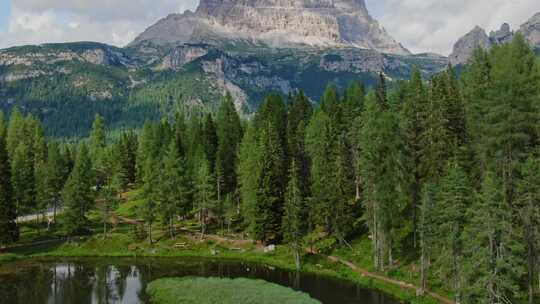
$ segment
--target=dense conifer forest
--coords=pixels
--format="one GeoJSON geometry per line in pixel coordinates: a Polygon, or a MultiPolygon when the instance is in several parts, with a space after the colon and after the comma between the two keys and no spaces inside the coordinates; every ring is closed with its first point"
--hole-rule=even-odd
{"type": "Polygon", "coordinates": [[[59,213],[60,223],[71,236],[92,233],[88,225],[87,212],[98,207],[103,217],[103,234],[108,230],[108,215],[127,189],[141,188],[145,201],[137,213],[144,221],[144,235],[152,242],[152,228],[159,223],[168,227],[171,238],[178,232],[174,222],[187,218],[199,220],[202,234],[227,229],[246,232],[247,238],[266,244],[284,244],[289,245],[300,268],[302,254],[316,242],[320,251],[337,247],[347,248],[351,240],[364,237],[371,240],[374,266],[382,272],[403,261],[419,263],[423,289],[430,289],[432,284],[443,285],[452,291],[458,303],[535,303],[539,301],[540,243],[540,63],[521,35],[517,35],[512,43],[495,47],[489,52],[477,50],[472,61],[458,75],[452,67],[427,80],[416,70],[407,81],[399,82],[390,90],[382,73],[375,88],[369,89],[354,81],[343,93],[330,84],[316,107],[302,92],[288,96],[268,95],[250,120],[240,119],[230,95],[226,96],[216,114],[178,113],[174,118],[146,122],[142,129],[108,136],[104,118],[96,116],[90,137],[75,143],[58,142],[46,137],[39,121],[14,109],[8,120],[0,115],[0,244],[8,245],[18,240],[17,216],[54,210],[59,213]]]}

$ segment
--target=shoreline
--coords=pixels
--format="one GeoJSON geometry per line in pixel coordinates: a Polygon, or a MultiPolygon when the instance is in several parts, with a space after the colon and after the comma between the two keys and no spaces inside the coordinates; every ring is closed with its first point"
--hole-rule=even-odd
{"type": "MultiPolygon", "coordinates": [[[[0,255],[0,267],[7,264],[25,261],[50,261],[56,259],[98,258],[153,259],[203,259],[211,261],[216,261],[246,263],[262,265],[292,272],[296,271],[293,259],[284,255],[286,248],[280,245],[279,252],[269,253],[264,253],[249,251],[237,251],[227,250],[215,251],[208,247],[196,250],[170,251],[159,251],[159,248],[152,248],[141,251],[110,251],[104,250],[100,252],[79,252],[63,248],[47,252],[36,251],[30,254],[5,253],[0,255]]],[[[330,261],[329,256],[317,254],[307,254],[299,273],[319,276],[329,279],[336,279],[359,285],[360,287],[380,292],[397,300],[412,304],[426,304],[445,303],[428,294],[418,298],[415,291],[400,284],[392,284],[380,279],[366,276],[356,271],[339,261],[330,261]]],[[[62,243],[62,246],[71,246],[72,243],[62,243]]],[[[74,244],[85,244],[86,241],[74,244]]]]}

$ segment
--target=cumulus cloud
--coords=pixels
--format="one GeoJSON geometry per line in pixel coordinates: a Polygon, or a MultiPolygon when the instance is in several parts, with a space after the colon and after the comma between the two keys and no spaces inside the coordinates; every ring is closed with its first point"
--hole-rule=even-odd
{"type": "Polygon", "coordinates": [[[199,0],[61,0],[7,0],[12,2],[12,9],[8,21],[7,29],[3,32],[0,31],[0,48],[26,44],[38,44],[48,42],[95,41],[121,46],[125,45],[134,39],[136,35],[153,23],[171,13],[176,13],[195,8],[199,0]]]}
{"type": "MultiPolygon", "coordinates": [[[[122,46],[128,43],[139,33],[162,17],[174,12],[182,12],[187,9],[194,10],[200,0],[12,0],[12,11],[9,19],[7,31],[0,32],[0,47],[51,42],[82,41],[97,41],[122,46]]],[[[498,29],[503,22],[509,22],[515,30],[536,12],[540,12],[540,1],[535,0],[366,0],[374,15],[393,37],[414,52],[435,52],[447,55],[451,52],[453,43],[477,24],[488,31],[498,29]]]]}

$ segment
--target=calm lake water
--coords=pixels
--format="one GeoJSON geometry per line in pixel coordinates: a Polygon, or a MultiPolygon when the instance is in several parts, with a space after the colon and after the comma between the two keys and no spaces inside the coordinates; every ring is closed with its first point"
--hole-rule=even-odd
{"type": "Polygon", "coordinates": [[[0,303],[19,304],[63,303],[70,304],[87,304],[124,303],[129,304],[148,303],[144,291],[147,283],[158,278],[190,276],[215,277],[241,277],[261,279],[303,291],[325,304],[397,304],[398,302],[383,294],[362,288],[354,284],[338,280],[303,274],[299,277],[294,273],[265,266],[234,262],[228,262],[193,259],[96,259],[86,258],[82,259],[50,260],[18,262],[0,266],[0,303]]]}

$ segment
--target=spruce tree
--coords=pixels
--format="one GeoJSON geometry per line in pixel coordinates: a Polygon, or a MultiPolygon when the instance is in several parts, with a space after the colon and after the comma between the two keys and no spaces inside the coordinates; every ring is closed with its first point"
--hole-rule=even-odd
{"type": "Polygon", "coordinates": [[[238,151],[239,146],[243,133],[242,128],[238,114],[234,106],[233,100],[231,95],[227,94],[219,109],[217,117],[217,129],[218,141],[217,158],[221,161],[220,166],[223,171],[224,186],[223,193],[232,193],[236,189],[237,181],[236,171],[238,151]]]}
{"type": "Polygon", "coordinates": [[[306,150],[309,156],[310,165],[311,195],[310,206],[308,206],[310,223],[313,229],[317,226],[323,228],[326,232],[331,232],[332,228],[333,200],[333,195],[337,193],[336,186],[334,182],[334,166],[336,162],[336,131],[330,116],[325,112],[319,109],[314,114],[310,121],[306,131],[306,150]]]}
{"type": "Polygon", "coordinates": [[[61,203],[62,195],[62,190],[66,181],[67,177],[66,171],[68,171],[66,161],[61,153],[59,146],[55,142],[48,144],[48,158],[46,164],[45,181],[45,188],[47,189],[48,199],[50,202],[53,209],[53,221],[56,222],[56,218],[57,210],[61,203]]]}
{"type": "Polygon", "coordinates": [[[92,164],[88,149],[84,143],[80,145],[74,167],[64,187],[62,196],[65,210],[63,215],[64,225],[69,234],[72,235],[88,232],[88,219],[86,216],[87,213],[94,205],[95,194],[93,188],[95,185],[92,168],[92,164]]]}
{"type": "Polygon", "coordinates": [[[144,202],[140,208],[139,211],[147,226],[149,244],[153,244],[153,225],[157,217],[158,209],[158,203],[160,199],[159,186],[160,188],[160,176],[162,173],[162,167],[159,161],[151,156],[145,159],[142,193],[143,191],[144,202]]]}
{"type": "Polygon", "coordinates": [[[211,171],[206,160],[203,160],[198,169],[196,179],[195,188],[196,192],[195,196],[196,206],[198,213],[200,223],[201,227],[201,234],[203,238],[206,234],[208,230],[208,224],[210,212],[214,207],[216,202],[215,195],[216,195],[215,182],[211,173],[211,171]]]}
{"type": "Polygon", "coordinates": [[[17,214],[16,202],[13,198],[13,193],[11,183],[11,171],[9,161],[8,152],[6,148],[5,138],[0,136],[0,244],[3,245],[18,241],[19,237],[19,230],[16,222],[17,214]]]}
{"type": "Polygon", "coordinates": [[[523,166],[522,172],[523,178],[519,181],[517,189],[518,194],[519,222],[518,222],[522,232],[521,240],[525,248],[525,261],[527,272],[527,291],[529,304],[535,303],[534,282],[540,255],[540,162],[537,156],[531,155],[523,166]]]}
{"type": "Polygon", "coordinates": [[[403,224],[401,216],[404,206],[402,199],[400,174],[401,168],[400,156],[401,144],[396,116],[389,110],[389,106],[381,104],[385,98],[378,100],[377,95],[371,92],[366,100],[366,107],[361,117],[360,138],[361,154],[360,163],[363,185],[363,201],[366,211],[364,216],[370,230],[374,253],[374,264],[379,270],[384,270],[387,258],[389,264],[393,264],[393,250],[399,242],[395,229],[403,224]]]}
{"type": "Polygon", "coordinates": [[[421,276],[421,292],[424,293],[428,288],[427,284],[428,270],[431,264],[431,260],[435,252],[435,246],[437,237],[436,222],[436,201],[437,189],[433,184],[429,183],[423,186],[421,200],[418,229],[419,234],[421,254],[420,258],[421,276]]]}
{"type": "Polygon", "coordinates": [[[15,150],[11,164],[13,195],[19,214],[27,214],[33,211],[36,206],[35,177],[33,156],[30,147],[25,143],[21,141],[15,150]]]}
{"type": "Polygon", "coordinates": [[[403,172],[405,185],[405,198],[407,206],[406,212],[406,216],[410,219],[412,232],[411,247],[416,247],[417,243],[418,211],[420,204],[423,178],[422,173],[422,151],[423,147],[422,138],[426,129],[425,116],[425,110],[428,105],[428,99],[419,69],[415,69],[410,80],[405,86],[405,93],[404,102],[401,108],[400,115],[400,126],[404,141],[403,150],[404,168],[403,172]]]}
{"type": "Polygon", "coordinates": [[[8,125],[6,137],[6,145],[10,159],[13,159],[16,149],[24,136],[24,124],[25,126],[24,118],[22,114],[18,108],[14,108],[11,113],[8,125]]]}
{"type": "Polygon", "coordinates": [[[286,165],[285,160],[285,155],[278,131],[269,120],[264,127],[262,126],[260,137],[260,170],[257,178],[256,201],[254,211],[255,216],[251,224],[251,228],[255,239],[261,241],[266,244],[279,242],[282,238],[281,231],[281,226],[283,213],[284,193],[285,192],[284,185],[283,169],[286,165]]]}
{"type": "Polygon", "coordinates": [[[519,289],[518,282],[521,276],[521,268],[515,250],[520,246],[516,241],[517,237],[514,233],[511,208],[505,203],[500,182],[492,172],[486,171],[480,192],[474,199],[473,203],[467,214],[468,220],[463,233],[465,258],[463,268],[467,280],[464,290],[464,301],[468,303],[499,303],[507,301],[516,302],[519,289]]]}
{"type": "Polygon", "coordinates": [[[289,181],[286,189],[284,207],[283,226],[284,240],[289,243],[293,252],[297,270],[300,270],[301,264],[300,258],[302,247],[302,241],[304,234],[304,220],[303,215],[304,199],[301,188],[300,189],[299,170],[294,159],[291,163],[289,181]]]}
{"type": "Polygon", "coordinates": [[[213,171],[216,166],[216,157],[218,142],[216,127],[213,119],[211,114],[207,114],[205,117],[203,129],[203,139],[202,137],[204,150],[207,159],[213,171]]]}
{"type": "Polygon", "coordinates": [[[437,214],[437,231],[438,241],[436,245],[438,249],[437,263],[444,279],[450,281],[455,294],[456,302],[461,302],[463,290],[465,288],[464,279],[465,278],[463,265],[464,254],[463,233],[466,222],[466,213],[471,204],[472,196],[471,185],[468,177],[457,161],[454,160],[448,163],[446,171],[440,182],[436,206],[437,214]]]}
{"type": "Polygon", "coordinates": [[[163,174],[161,175],[159,204],[159,212],[163,222],[168,225],[171,237],[175,236],[174,221],[178,215],[185,216],[189,210],[190,200],[190,187],[185,164],[184,158],[179,155],[177,144],[175,141],[172,141],[166,154],[163,161],[163,174]]]}

